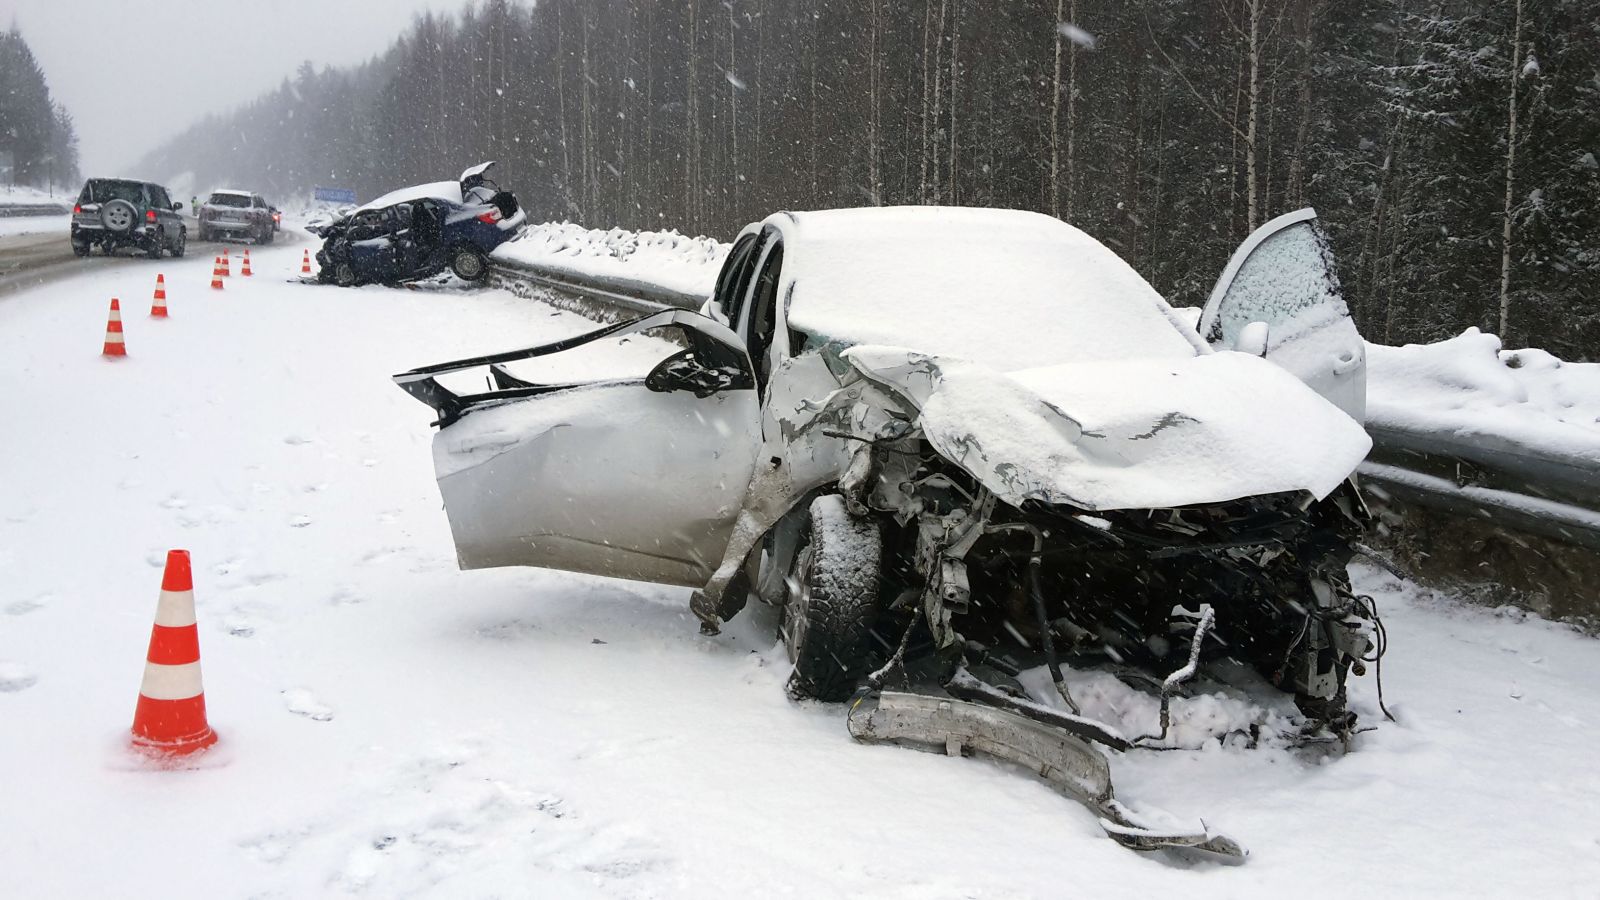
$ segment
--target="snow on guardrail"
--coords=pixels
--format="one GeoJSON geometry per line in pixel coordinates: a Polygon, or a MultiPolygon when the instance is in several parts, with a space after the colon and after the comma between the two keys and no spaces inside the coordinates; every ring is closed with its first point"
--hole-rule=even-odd
{"type": "Polygon", "coordinates": [[[550,280],[634,297],[662,305],[696,308],[709,297],[729,245],[706,237],[688,237],[675,231],[653,232],[588,229],[569,223],[547,223],[528,227],[522,234],[493,251],[494,263],[550,280]]]}
{"type": "Polygon", "coordinates": [[[1600,363],[1567,363],[1539,349],[1503,350],[1499,337],[1471,328],[1457,337],[1431,344],[1396,347],[1368,344],[1368,426],[1376,429],[1418,435],[1434,435],[1466,448],[1490,444],[1600,472],[1600,363]]]}

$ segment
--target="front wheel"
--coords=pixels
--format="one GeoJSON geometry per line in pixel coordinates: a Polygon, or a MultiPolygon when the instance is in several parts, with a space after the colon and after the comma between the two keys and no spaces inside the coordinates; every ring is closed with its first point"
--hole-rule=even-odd
{"type": "Polygon", "coordinates": [[[158,230],[152,237],[146,249],[146,254],[148,258],[158,260],[161,258],[162,251],[165,240],[165,236],[163,231],[158,230]]]}
{"type": "Polygon", "coordinates": [[[347,261],[340,261],[333,267],[333,279],[335,284],[342,287],[355,286],[357,279],[356,274],[351,264],[347,261]]]}
{"type": "Polygon", "coordinates": [[[878,613],[882,536],[877,521],[851,516],[839,495],[824,495],[812,501],[801,540],[785,578],[785,600],[780,631],[794,669],[786,686],[791,697],[832,702],[848,700],[868,667],[872,629],[878,613]]]}
{"type": "Polygon", "coordinates": [[[487,269],[487,263],[483,254],[476,249],[469,246],[458,246],[451,251],[450,266],[455,275],[465,281],[479,281],[485,277],[487,269]]]}

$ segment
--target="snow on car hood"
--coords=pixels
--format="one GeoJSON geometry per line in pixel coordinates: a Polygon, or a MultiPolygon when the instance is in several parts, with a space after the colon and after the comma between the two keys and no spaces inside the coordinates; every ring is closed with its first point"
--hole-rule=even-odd
{"type": "Polygon", "coordinates": [[[960,465],[1003,500],[1015,506],[1028,499],[1095,510],[1161,508],[1227,501],[1247,496],[1302,490],[1324,498],[1354,470],[1372,446],[1362,427],[1288,373],[1260,358],[1230,351],[1180,359],[1137,359],[1063,364],[1006,373],[960,359],[930,356],[899,348],[860,345],[841,355],[866,377],[902,395],[920,411],[918,424],[935,451],[960,465]]]}
{"type": "Polygon", "coordinates": [[[373,200],[357,208],[354,212],[381,209],[400,203],[426,199],[435,199],[459,206],[464,202],[460,183],[455,181],[443,181],[398,189],[373,200]]]}

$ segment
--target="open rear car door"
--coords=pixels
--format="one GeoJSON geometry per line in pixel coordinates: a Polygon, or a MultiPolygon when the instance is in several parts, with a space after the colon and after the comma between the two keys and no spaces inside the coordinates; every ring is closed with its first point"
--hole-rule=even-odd
{"type": "Polygon", "coordinates": [[[752,370],[744,346],[734,332],[704,316],[684,310],[670,310],[545,345],[421,368],[394,376],[397,385],[438,412],[440,429],[434,440],[435,469],[462,567],[533,566],[692,586],[703,584],[722,558],[752,473],[759,432],[759,407],[752,370]],[[509,364],[570,351],[604,338],[618,338],[643,332],[677,341],[646,376],[573,383],[537,384],[510,372],[509,364]],[[472,369],[487,370],[494,389],[474,394],[457,394],[438,379],[472,369]]]}
{"type": "Polygon", "coordinates": [[[1199,335],[1217,350],[1236,350],[1262,356],[1286,369],[1361,423],[1365,420],[1366,390],[1365,347],[1345,303],[1327,238],[1316,221],[1315,210],[1307,208],[1272,219],[1252,233],[1234,253],[1211,294],[1199,321],[1199,335]]]}

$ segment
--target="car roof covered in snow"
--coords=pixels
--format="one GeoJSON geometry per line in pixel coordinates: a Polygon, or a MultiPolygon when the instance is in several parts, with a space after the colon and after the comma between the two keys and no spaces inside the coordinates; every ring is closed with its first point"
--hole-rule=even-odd
{"type": "Polygon", "coordinates": [[[230,195],[248,197],[253,195],[253,192],[235,189],[218,189],[211,192],[212,195],[230,195]]]}
{"type": "Polygon", "coordinates": [[[1004,372],[1070,361],[1154,357],[1192,357],[1207,350],[1154,289],[1116,253],[1082,231],[1053,217],[1027,211],[952,207],[879,207],[777,214],[764,221],[783,233],[785,253],[780,297],[786,297],[789,325],[818,337],[853,344],[881,344],[970,359],[1004,372]]]}
{"type": "Polygon", "coordinates": [[[354,212],[381,209],[401,203],[425,199],[436,199],[456,205],[463,205],[463,199],[460,183],[456,181],[442,181],[399,189],[379,197],[357,208],[354,212]]]}

